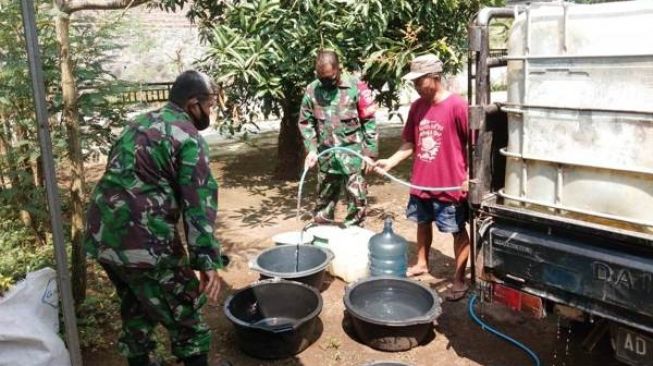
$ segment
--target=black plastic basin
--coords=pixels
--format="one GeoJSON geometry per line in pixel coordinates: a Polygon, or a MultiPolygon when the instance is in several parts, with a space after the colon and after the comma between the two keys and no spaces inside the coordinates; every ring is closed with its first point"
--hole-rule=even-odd
{"type": "Polygon", "coordinates": [[[263,251],[254,259],[250,263],[250,268],[260,273],[262,279],[273,278],[279,278],[304,283],[317,289],[321,289],[324,281],[325,270],[334,257],[333,253],[329,250],[322,247],[310,245],[284,245],[270,248],[263,251]]]}
{"type": "Polygon", "coordinates": [[[363,279],[354,283],[347,288],[344,299],[345,307],[351,317],[353,327],[357,336],[366,344],[373,348],[383,351],[406,351],[422,343],[433,330],[433,323],[441,312],[441,301],[438,295],[429,288],[417,282],[408,279],[393,277],[375,277],[363,279]]]}
{"type": "Polygon", "coordinates": [[[275,279],[257,282],[231,295],[225,302],[224,310],[227,317],[234,325],[239,346],[246,353],[254,357],[266,359],[275,359],[289,357],[304,350],[319,337],[322,328],[317,326],[319,321],[318,316],[322,309],[322,299],[320,294],[316,289],[301,283],[275,279]]]}

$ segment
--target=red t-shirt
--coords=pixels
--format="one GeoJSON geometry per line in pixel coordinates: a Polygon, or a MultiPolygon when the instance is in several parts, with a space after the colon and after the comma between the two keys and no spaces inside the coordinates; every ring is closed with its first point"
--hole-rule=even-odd
{"type": "MultiPolygon", "coordinates": [[[[411,183],[422,186],[431,187],[445,187],[460,186],[467,178],[467,154],[466,149],[468,137],[468,109],[467,102],[455,94],[451,94],[441,102],[434,104],[421,98],[412,103],[402,135],[404,141],[414,144],[413,164],[411,178],[411,183]]],[[[431,192],[411,189],[410,194],[425,198],[434,198],[440,201],[458,203],[466,199],[466,192],[459,191],[431,192]]]]}

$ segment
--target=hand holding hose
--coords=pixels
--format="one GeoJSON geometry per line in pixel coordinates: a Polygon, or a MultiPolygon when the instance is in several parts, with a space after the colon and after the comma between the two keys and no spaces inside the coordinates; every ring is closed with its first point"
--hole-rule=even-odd
{"type": "Polygon", "coordinates": [[[318,159],[316,151],[312,151],[307,154],[304,164],[304,169],[306,170],[311,168],[316,165],[318,159]]]}
{"type": "Polygon", "coordinates": [[[377,173],[383,175],[383,173],[387,173],[389,171],[396,165],[392,160],[388,158],[389,159],[379,159],[379,160],[375,162],[374,169],[377,173]]]}
{"type": "Polygon", "coordinates": [[[467,178],[461,185],[461,191],[464,192],[468,192],[469,190],[469,178],[467,178]]]}
{"type": "Polygon", "coordinates": [[[369,157],[365,157],[362,162],[362,168],[366,175],[376,170],[376,163],[373,159],[369,157]]]}

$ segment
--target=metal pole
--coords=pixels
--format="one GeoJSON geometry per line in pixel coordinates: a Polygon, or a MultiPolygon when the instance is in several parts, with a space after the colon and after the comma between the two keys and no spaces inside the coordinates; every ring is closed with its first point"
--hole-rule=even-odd
{"type": "Polygon", "coordinates": [[[73,298],[67,260],[63,229],[61,208],[56,179],[53,154],[48,122],[42,66],[38,46],[33,0],[21,0],[21,4],[29,67],[33,92],[34,103],[37,119],[38,135],[41,152],[47,197],[54,242],[58,284],[62,306],[67,347],[70,355],[72,366],[82,366],[82,361],[73,298]]]}

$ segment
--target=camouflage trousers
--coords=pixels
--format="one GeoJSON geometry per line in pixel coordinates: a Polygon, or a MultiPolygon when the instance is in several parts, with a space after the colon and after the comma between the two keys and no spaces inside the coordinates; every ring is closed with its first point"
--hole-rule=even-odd
{"type": "Polygon", "coordinates": [[[347,201],[347,214],[344,222],[346,226],[357,225],[361,225],[365,219],[367,207],[367,184],[363,175],[362,171],[348,175],[334,174],[318,171],[318,196],[316,208],[315,221],[319,223],[326,223],[334,221],[334,216],[336,205],[339,199],[341,191],[344,190],[347,201]]]}
{"type": "Polygon", "coordinates": [[[152,332],[159,322],[168,330],[174,355],[181,359],[196,355],[208,353],[211,337],[208,326],[203,321],[200,311],[206,300],[206,296],[199,291],[199,282],[193,270],[187,267],[155,269],[139,269],[123,267],[102,263],[103,267],[116,288],[121,301],[122,332],[118,343],[119,353],[126,357],[133,357],[150,354],[156,346],[152,338],[152,332]]]}

